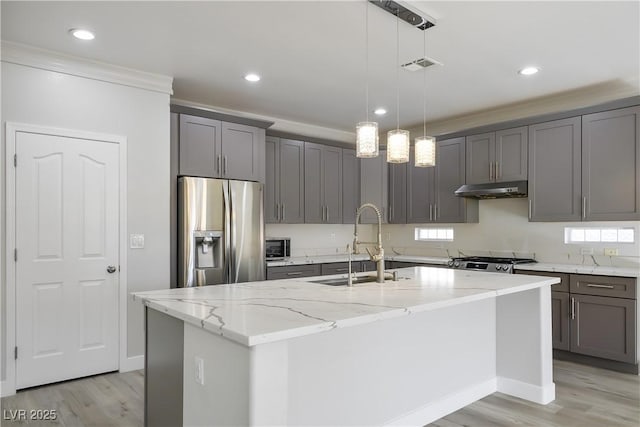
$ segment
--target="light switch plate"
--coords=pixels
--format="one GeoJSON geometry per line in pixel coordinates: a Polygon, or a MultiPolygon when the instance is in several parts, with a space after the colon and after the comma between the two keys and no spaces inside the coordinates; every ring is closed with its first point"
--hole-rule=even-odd
{"type": "Polygon", "coordinates": [[[133,249],[140,249],[144,248],[144,234],[130,234],[130,248],[133,249]]]}
{"type": "Polygon", "coordinates": [[[605,248],[604,251],[604,255],[607,256],[618,256],[619,253],[617,248],[605,248]]]}

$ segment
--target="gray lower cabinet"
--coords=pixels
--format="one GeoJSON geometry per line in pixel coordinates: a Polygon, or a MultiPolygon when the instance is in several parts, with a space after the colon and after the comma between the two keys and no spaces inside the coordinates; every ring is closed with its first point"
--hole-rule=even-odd
{"type": "Polygon", "coordinates": [[[582,198],[584,220],[640,220],[640,107],[632,107],[582,116],[582,198]]]}
{"type": "Polygon", "coordinates": [[[268,136],[266,140],[266,171],[264,209],[266,223],[304,223],[304,142],[300,141],[268,136]]]}
{"type": "Polygon", "coordinates": [[[436,222],[447,223],[478,222],[478,200],[454,196],[454,192],[465,183],[465,137],[437,141],[436,157],[435,200],[433,216],[436,222]]]}
{"type": "Polygon", "coordinates": [[[266,273],[267,280],[277,280],[304,277],[312,277],[321,275],[321,264],[305,264],[303,265],[280,266],[274,267],[266,267],[267,275],[266,273]]]}
{"type": "MultiPolygon", "coordinates": [[[[361,204],[368,203],[372,203],[380,209],[383,222],[387,222],[388,179],[388,165],[386,161],[386,151],[381,150],[376,158],[364,158],[360,159],[360,168],[361,176],[360,183],[361,187],[360,200],[361,204]]],[[[361,223],[377,223],[376,215],[370,210],[365,210],[361,217],[361,223]]]]}
{"type": "Polygon", "coordinates": [[[389,223],[405,224],[407,220],[407,164],[388,164],[388,170],[389,176],[388,181],[389,197],[388,220],[389,223]]]}
{"type": "Polygon", "coordinates": [[[481,134],[466,136],[466,180],[468,184],[477,184],[491,182],[503,182],[527,179],[527,151],[528,143],[527,126],[481,134]]]}
{"type": "MultiPolygon", "coordinates": [[[[321,264],[321,275],[329,275],[344,274],[348,273],[349,269],[349,262],[337,262],[335,263],[327,263],[321,264]]],[[[352,261],[351,270],[354,273],[361,272],[362,270],[360,261],[352,261]]]]}
{"type": "Polygon", "coordinates": [[[569,325],[570,293],[566,292],[551,291],[552,333],[552,345],[554,349],[566,350],[566,351],[570,350],[569,325]]]}
{"type": "Polygon", "coordinates": [[[180,114],[179,149],[179,174],[183,175],[256,181],[264,182],[265,130],[246,125],[223,122],[209,118],[180,114]]]}
{"type": "Polygon", "coordinates": [[[354,224],[355,220],[356,212],[360,202],[360,164],[359,160],[356,156],[356,150],[342,149],[342,222],[345,224],[354,224]]]}
{"type": "Polygon", "coordinates": [[[575,117],[566,119],[542,123],[529,126],[529,151],[528,162],[529,178],[528,182],[529,216],[529,221],[580,221],[582,217],[581,182],[581,117],[575,117]]]}
{"type": "Polygon", "coordinates": [[[304,147],[305,176],[304,199],[305,223],[342,223],[342,149],[325,145],[305,142],[304,147]]]}

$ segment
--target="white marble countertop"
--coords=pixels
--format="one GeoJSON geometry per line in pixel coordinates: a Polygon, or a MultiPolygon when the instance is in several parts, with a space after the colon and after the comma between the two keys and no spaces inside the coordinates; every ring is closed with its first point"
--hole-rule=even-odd
{"type": "Polygon", "coordinates": [[[629,277],[640,278],[640,269],[609,266],[581,265],[571,264],[547,263],[536,263],[534,264],[524,264],[513,266],[517,270],[555,272],[581,274],[602,275],[610,276],[629,277]]]}
{"type": "MultiPolygon", "coordinates": [[[[429,267],[412,267],[398,270],[401,278],[396,282],[356,284],[352,287],[317,284],[310,281],[344,277],[340,275],[244,283],[193,288],[183,288],[134,293],[133,297],[152,308],[244,345],[250,346],[313,334],[337,328],[347,327],[473,301],[550,285],[559,281],[555,278],[467,271],[429,267]]],[[[363,272],[359,276],[372,274],[363,272]]]]}
{"type": "MultiPolygon", "coordinates": [[[[291,257],[285,260],[269,261],[266,262],[267,267],[310,264],[315,264],[339,262],[348,262],[348,254],[337,254],[335,255],[327,255],[291,257]]],[[[385,261],[398,261],[422,263],[429,264],[446,265],[449,258],[443,257],[431,257],[404,255],[385,255],[385,261]]],[[[360,261],[369,260],[369,256],[366,254],[361,254],[357,255],[352,255],[352,261],[360,261]]]]}

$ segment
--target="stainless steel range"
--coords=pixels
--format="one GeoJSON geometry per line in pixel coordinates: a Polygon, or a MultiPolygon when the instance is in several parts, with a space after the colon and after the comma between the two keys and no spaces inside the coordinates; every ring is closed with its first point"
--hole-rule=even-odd
{"type": "Polygon", "coordinates": [[[466,269],[470,270],[491,272],[506,273],[510,274],[513,273],[514,265],[519,264],[525,264],[536,263],[536,260],[527,258],[514,258],[492,257],[470,256],[472,257],[459,257],[453,258],[448,261],[448,267],[456,269],[466,269]]]}

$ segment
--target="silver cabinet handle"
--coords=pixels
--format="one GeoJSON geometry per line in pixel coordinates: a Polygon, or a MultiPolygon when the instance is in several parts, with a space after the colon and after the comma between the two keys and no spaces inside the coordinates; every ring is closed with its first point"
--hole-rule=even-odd
{"type": "Polygon", "coordinates": [[[576,307],[575,302],[575,298],[572,297],[571,300],[571,318],[572,320],[575,319],[575,309],[576,307]]]}
{"type": "Polygon", "coordinates": [[[582,202],[582,218],[586,218],[586,208],[587,200],[586,196],[584,196],[582,202]]]}
{"type": "Polygon", "coordinates": [[[223,165],[224,163],[223,172],[225,176],[227,173],[227,156],[224,156],[224,161],[223,165]]]}
{"type": "Polygon", "coordinates": [[[329,207],[327,204],[326,209],[326,222],[329,222],[329,207]]]}
{"type": "Polygon", "coordinates": [[[432,204],[429,204],[429,220],[432,221],[433,219],[433,208],[432,204]]]}
{"type": "Polygon", "coordinates": [[[107,272],[111,274],[115,272],[116,272],[116,267],[112,265],[109,265],[106,270],[107,272]]]}
{"type": "Polygon", "coordinates": [[[495,180],[497,180],[501,177],[500,168],[500,164],[501,163],[497,162],[495,164],[495,180]]]}
{"type": "Polygon", "coordinates": [[[281,213],[282,211],[281,217],[281,221],[284,221],[285,219],[285,206],[283,203],[281,206],[281,213]]]}
{"type": "Polygon", "coordinates": [[[277,203],[276,202],[275,209],[276,207],[276,212],[275,217],[276,215],[276,220],[279,221],[280,219],[280,205],[277,203]]]}
{"type": "Polygon", "coordinates": [[[528,217],[530,221],[532,217],[532,201],[533,200],[529,199],[529,206],[528,217]]]}
{"type": "Polygon", "coordinates": [[[348,271],[348,268],[338,268],[334,270],[337,272],[344,272],[348,271]]]}
{"type": "Polygon", "coordinates": [[[608,285],[594,284],[588,283],[584,285],[591,288],[599,288],[610,289],[614,289],[614,286],[610,285],[608,285]]]}
{"type": "Polygon", "coordinates": [[[494,163],[492,162],[490,162],[490,168],[489,172],[490,178],[489,176],[491,182],[492,179],[493,181],[493,167],[494,163]]]}
{"type": "Polygon", "coordinates": [[[221,171],[221,157],[219,154],[217,157],[217,173],[220,173],[221,171]]]}
{"type": "Polygon", "coordinates": [[[287,276],[298,276],[303,274],[303,272],[289,272],[288,271],[287,276]]]}
{"type": "Polygon", "coordinates": [[[438,208],[437,204],[434,204],[434,220],[437,220],[438,218],[438,208]]]}

